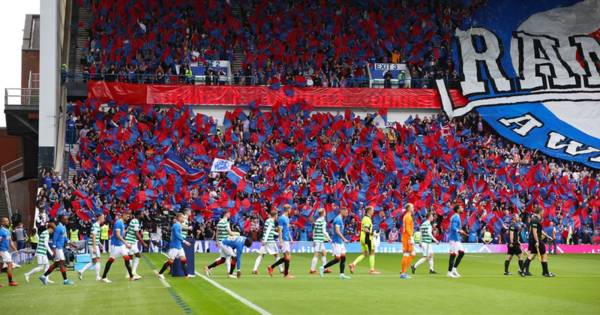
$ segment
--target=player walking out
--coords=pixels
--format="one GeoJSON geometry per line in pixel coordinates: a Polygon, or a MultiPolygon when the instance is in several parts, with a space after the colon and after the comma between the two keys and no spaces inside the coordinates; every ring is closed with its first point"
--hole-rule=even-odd
{"type": "Polygon", "coordinates": [[[369,256],[369,261],[370,267],[369,274],[374,275],[381,274],[375,270],[375,249],[373,235],[373,230],[372,217],[375,209],[371,206],[365,207],[365,215],[362,219],[361,223],[360,244],[361,244],[362,254],[355,259],[349,266],[351,273],[354,273],[357,264],[361,262],[365,257],[365,256],[369,256]]]}
{"type": "MultiPolygon", "coordinates": [[[[138,244],[138,240],[145,248],[147,246],[142,237],[141,229],[141,225],[139,220],[134,214],[128,225],[125,236],[125,241],[130,245],[128,253],[130,259],[132,259],[132,273],[135,281],[142,278],[137,274],[137,270],[141,256],[138,244]]],[[[141,216],[141,212],[137,212],[137,216],[141,216]]]]}
{"type": "Polygon", "coordinates": [[[515,254],[518,258],[519,270],[519,274],[521,274],[523,269],[523,265],[521,244],[519,238],[521,227],[520,216],[516,213],[515,213],[509,228],[509,241],[507,245],[507,257],[504,264],[504,276],[512,275],[509,271],[510,262],[515,254]]]}
{"type": "Polygon", "coordinates": [[[555,277],[555,274],[549,272],[548,267],[546,247],[542,238],[551,239],[542,229],[541,222],[543,215],[543,209],[540,207],[536,207],[530,221],[529,232],[529,254],[523,265],[523,270],[520,275],[523,276],[531,276],[529,269],[531,261],[539,254],[543,271],[543,277],[555,277]]]}
{"type": "Polygon", "coordinates": [[[104,214],[99,214],[97,217],[96,222],[92,225],[87,245],[88,247],[88,251],[91,255],[92,261],[85,265],[78,273],[79,279],[82,280],[84,272],[88,269],[94,266],[96,274],[96,280],[99,281],[102,279],[100,275],[101,266],[100,265],[100,260],[101,256],[100,249],[100,239],[101,227],[104,223],[104,214]]]}
{"type": "Polygon", "coordinates": [[[47,228],[40,233],[39,238],[38,245],[36,249],[36,258],[39,265],[30,271],[24,274],[27,283],[29,282],[30,276],[34,274],[41,271],[45,272],[49,267],[49,263],[47,254],[54,255],[49,245],[50,234],[54,232],[55,227],[54,223],[48,223],[47,228]]]}
{"type": "Polygon", "coordinates": [[[1,261],[0,266],[5,263],[7,266],[7,274],[9,286],[15,286],[19,285],[13,280],[13,264],[11,255],[9,251],[10,250],[16,251],[16,245],[12,242],[9,230],[8,231],[9,223],[9,219],[5,217],[0,219],[0,257],[1,261]]]}
{"type": "Polygon", "coordinates": [[[325,242],[331,240],[327,232],[326,221],[325,217],[326,211],[322,208],[318,209],[319,217],[314,223],[313,234],[313,245],[314,255],[311,264],[310,273],[313,274],[317,272],[316,269],[319,254],[321,257],[322,262],[321,267],[327,263],[326,258],[327,253],[325,247],[325,242]]]}
{"type": "MultiPolygon", "coordinates": [[[[241,260],[243,252],[243,246],[249,247],[248,248],[252,246],[252,239],[242,236],[237,236],[223,241],[223,246],[229,249],[228,253],[233,254],[234,250],[236,257],[231,261],[235,261],[235,266],[237,270],[237,278],[241,278],[241,260]]],[[[231,269],[230,273],[232,273],[233,269],[231,269]]]]}
{"type": "Polygon", "coordinates": [[[53,234],[52,241],[53,239],[54,253],[54,264],[49,267],[47,271],[43,275],[39,277],[40,281],[45,285],[49,282],[47,277],[53,272],[55,268],[59,268],[63,278],[63,285],[71,285],[74,283],[67,278],[65,262],[64,248],[68,241],[67,236],[67,232],[65,227],[68,223],[68,217],[65,215],[63,215],[53,234]]]}
{"type": "Polygon", "coordinates": [[[128,251],[131,245],[125,241],[124,237],[125,233],[125,228],[123,220],[128,220],[128,213],[123,213],[122,218],[117,214],[117,219],[114,224],[113,229],[113,234],[111,240],[110,256],[105,266],[101,281],[105,283],[112,283],[107,277],[109,271],[115,259],[119,257],[123,257],[125,265],[129,275],[129,280],[134,280],[133,274],[131,269],[129,251],[128,251]]]}
{"type": "MultiPolygon", "coordinates": [[[[277,211],[273,209],[270,213],[270,216],[265,222],[263,230],[263,235],[261,241],[261,247],[259,250],[259,254],[255,261],[252,274],[258,274],[258,268],[265,254],[274,255],[275,261],[279,261],[279,253],[275,239],[276,231],[275,221],[277,218],[277,211]]],[[[280,270],[283,271],[283,266],[280,266],[280,270]]]]}
{"type": "Polygon", "coordinates": [[[232,268],[234,264],[230,262],[233,255],[231,248],[232,247],[224,246],[223,242],[229,237],[233,237],[235,235],[231,230],[229,222],[230,214],[229,210],[226,210],[222,218],[218,221],[217,226],[216,241],[219,251],[220,257],[209,265],[204,267],[204,270],[207,276],[211,275],[214,268],[224,263],[232,268]]]}
{"type": "Polygon", "coordinates": [[[189,242],[188,242],[183,238],[182,229],[182,225],[184,222],[185,218],[183,213],[179,212],[176,216],[176,222],[172,225],[171,232],[171,238],[169,246],[168,259],[163,265],[161,269],[158,274],[158,278],[165,279],[163,274],[166,270],[168,268],[172,266],[174,260],[179,257],[185,277],[189,278],[191,276],[188,275],[186,263],[187,262],[184,250],[183,249],[183,245],[190,246],[189,242]]]}
{"type": "Polygon", "coordinates": [[[348,212],[347,208],[342,208],[339,213],[336,217],[333,222],[334,235],[332,241],[332,252],[334,259],[330,261],[324,266],[319,267],[319,273],[322,278],[326,269],[340,262],[340,279],[350,279],[350,277],[344,274],[345,269],[346,253],[346,249],[344,243],[349,242],[344,236],[344,224],[343,219],[347,216],[348,212]]]}
{"type": "Polygon", "coordinates": [[[426,221],[422,223],[419,230],[421,234],[420,243],[421,248],[423,257],[418,260],[411,268],[412,273],[414,274],[417,268],[426,261],[428,261],[430,274],[437,274],[434,270],[434,258],[433,243],[439,244],[439,241],[433,236],[432,231],[432,227],[431,223],[433,219],[433,213],[429,212],[426,217],[426,221]]]}
{"type": "Polygon", "coordinates": [[[292,239],[291,234],[289,227],[290,222],[289,215],[291,207],[288,203],[284,207],[282,215],[281,215],[278,220],[280,250],[285,255],[277,261],[275,263],[268,267],[268,273],[272,277],[273,269],[283,263],[284,265],[284,277],[288,279],[292,279],[295,277],[289,274],[291,255],[290,243],[292,239]]]}
{"type": "Polygon", "coordinates": [[[406,212],[403,218],[403,230],[402,234],[403,252],[403,256],[401,266],[401,279],[408,279],[411,277],[407,274],[407,270],[411,263],[415,255],[413,234],[414,232],[414,224],[412,215],[414,210],[414,206],[409,202],[406,207],[406,212]]]}
{"type": "Polygon", "coordinates": [[[450,252],[448,272],[447,276],[453,278],[457,278],[461,275],[456,271],[464,255],[464,249],[461,242],[461,235],[467,236],[466,232],[461,229],[461,221],[460,214],[464,211],[463,207],[459,205],[455,205],[453,209],[455,213],[451,218],[450,225],[449,237],[450,245],[450,252]]]}

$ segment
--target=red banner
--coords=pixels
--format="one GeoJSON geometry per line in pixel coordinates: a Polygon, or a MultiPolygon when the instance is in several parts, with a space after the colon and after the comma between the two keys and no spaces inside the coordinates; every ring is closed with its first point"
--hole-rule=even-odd
{"type": "MultiPolygon", "coordinates": [[[[275,104],[289,104],[304,101],[314,107],[347,107],[370,108],[423,108],[440,109],[441,105],[438,92],[434,89],[390,89],[368,88],[318,88],[314,87],[300,88],[285,87],[278,89],[261,86],[213,86],[191,85],[162,85],[119,83],[99,81],[90,81],[88,85],[88,97],[104,102],[113,101],[133,105],[175,104],[182,102],[187,105],[246,105],[253,102],[263,106],[271,106],[275,104]]],[[[453,102],[457,105],[466,104],[466,99],[456,90],[451,90],[450,94],[453,102]]]]}

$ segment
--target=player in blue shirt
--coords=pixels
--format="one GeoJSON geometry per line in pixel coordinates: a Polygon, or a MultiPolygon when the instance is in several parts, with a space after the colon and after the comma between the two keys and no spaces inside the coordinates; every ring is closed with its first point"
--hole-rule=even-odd
{"type": "MultiPolygon", "coordinates": [[[[235,253],[236,257],[232,259],[232,265],[234,262],[237,270],[237,278],[241,278],[241,259],[243,252],[243,246],[249,247],[248,248],[252,246],[252,239],[242,236],[238,236],[236,237],[227,239],[222,242],[224,246],[231,248],[235,253]]],[[[230,275],[232,274],[233,268],[230,269],[230,275]]]]}
{"type": "Polygon", "coordinates": [[[340,262],[340,279],[350,279],[350,277],[344,274],[346,257],[345,258],[346,251],[344,243],[348,242],[344,235],[344,224],[343,219],[347,216],[348,212],[347,208],[342,208],[339,214],[333,221],[333,229],[334,231],[332,241],[332,252],[334,259],[330,261],[325,265],[320,267],[319,270],[320,276],[323,277],[326,269],[340,262]]]}
{"type": "Polygon", "coordinates": [[[268,267],[268,273],[272,277],[273,269],[283,263],[284,265],[284,277],[287,279],[292,279],[295,277],[289,274],[290,261],[291,257],[291,251],[290,247],[291,237],[289,225],[290,223],[289,214],[292,207],[287,203],[284,207],[282,215],[278,219],[279,240],[281,252],[284,252],[284,257],[281,258],[273,264],[268,267]]]}
{"type": "Polygon", "coordinates": [[[48,281],[47,277],[52,273],[55,268],[59,268],[63,278],[63,285],[71,285],[74,283],[67,278],[64,250],[64,249],[68,242],[67,233],[65,226],[67,225],[69,221],[68,216],[63,215],[55,229],[52,237],[52,241],[54,249],[54,264],[48,268],[48,270],[39,278],[41,282],[45,285],[47,285],[48,281]]]}
{"type": "Polygon", "coordinates": [[[187,260],[183,248],[183,244],[190,247],[190,243],[185,240],[182,233],[182,225],[185,220],[184,213],[180,212],[176,214],[176,220],[171,229],[171,239],[169,245],[168,259],[163,265],[161,269],[158,274],[158,278],[164,279],[163,273],[172,266],[174,260],[179,257],[185,277],[189,277],[186,264],[187,260]]]}
{"type": "Polygon", "coordinates": [[[461,221],[460,214],[464,211],[463,207],[459,205],[455,205],[453,209],[455,214],[451,217],[450,224],[449,235],[450,251],[449,264],[447,276],[453,278],[457,278],[461,276],[458,274],[457,269],[464,255],[464,249],[461,242],[461,235],[468,236],[468,234],[461,229],[461,221]]]}
{"type": "Polygon", "coordinates": [[[115,259],[119,257],[123,257],[126,268],[127,269],[130,281],[137,280],[133,275],[130,260],[132,259],[129,255],[129,249],[131,245],[125,241],[125,229],[124,220],[128,220],[130,214],[126,212],[121,215],[116,213],[116,220],[114,224],[112,234],[111,241],[110,256],[105,266],[101,281],[105,283],[112,283],[107,277],[109,271],[115,259]]]}
{"type": "Polygon", "coordinates": [[[13,281],[13,267],[12,258],[9,250],[16,250],[15,246],[11,239],[9,229],[8,231],[9,223],[9,219],[5,217],[0,219],[0,257],[3,263],[7,264],[7,274],[8,278],[9,286],[17,286],[18,284],[13,281]]]}

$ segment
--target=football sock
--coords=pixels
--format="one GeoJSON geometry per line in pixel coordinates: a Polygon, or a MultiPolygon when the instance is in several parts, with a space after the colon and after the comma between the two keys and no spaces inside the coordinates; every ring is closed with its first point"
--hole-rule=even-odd
{"type": "Polygon", "coordinates": [[[548,263],[546,262],[541,262],[542,267],[543,271],[543,274],[547,274],[549,273],[548,268],[548,263]]]}
{"type": "Polygon", "coordinates": [[[129,258],[124,258],[125,265],[128,272],[130,278],[134,277],[133,276],[131,267],[130,260],[129,258]]]}
{"type": "Polygon", "coordinates": [[[282,257],[273,264],[272,263],[271,268],[275,268],[275,267],[280,265],[280,264],[284,263],[285,259],[285,258],[282,257]]]}
{"type": "Polygon", "coordinates": [[[101,267],[99,260],[95,265],[95,268],[96,278],[99,278],[100,277],[100,273],[101,267]]]}
{"type": "Polygon", "coordinates": [[[160,271],[159,270],[159,274],[163,274],[166,270],[172,263],[170,261],[166,261],[163,265],[160,271]]]}
{"type": "Polygon", "coordinates": [[[55,268],[57,267],[57,263],[55,262],[56,263],[52,264],[44,274],[44,276],[47,276],[52,273],[55,268]]]}
{"type": "Polygon", "coordinates": [[[345,270],[345,266],[346,258],[345,256],[341,256],[340,263],[340,273],[343,274],[345,270]]]}
{"type": "Polygon", "coordinates": [[[109,258],[109,259],[106,264],[105,267],[102,278],[105,279],[106,279],[108,273],[114,260],[113,258],[109,258]]]}
{"type": "Polygon", "coordinates": [[[352,264],[354,265],[358,265],[364,258],[364,254],[363,256],[362,254],[356,258],[353,262],[352,264]]]}
{"type": "Polygon", "coordinates": [[[63,280],[67,280],[66,268],[65,268],[64,264],[61,264],[60,269],[61,275],[62,273],[63,280]]]}
{"type": "Polygon", "coordinates": [[[254,266],[253,271],[257,271],[258,268],[262,260],[262,255],[258,255],[258,257],[256,258],[254,266]]]}
{"type": "Polygon", "coordinates": [[[505,274],[506,272],[507,274],[509,270],[510,260],[505,260],[504,265],[505,274]]]}
{"type": "Polygon", "coordinates": [[[132,274],[137,274],[137,270],[139,263],[140,258],[136,256],[135,255],[133,259],[132,270],[132,274]]]}
{"type": "Polygon", "coordinates": [[[310,272],[311,271],[315,271],[316,269],[315,270],[318,260],[319,259],[315,256],[313,256],[313,258],[311,262],[310,272]]]}
{"type": "Polygon", "coordinates": [[[93,262],[91,261],[85,265],[85,266],[78,272],[83,273],[92,266],[93,262]]]}
{"type": "Polygon", "coordinates": [[[432,258],[430,258],[428,259],[430,270],[434,270],[434,259],[432,258]]]}
{"type": "Polygon", "coordinates": [[[287,276],[289,272],[290,262],[290,260],[289,259],[285,259],[284,262],[284,275],[287,276]]]}
{"type": "Polygon", "coordinates": [[[322,255],[321,258],[322,265],[325,265],[327,263],[326,256],[324,255],[322,255]]]}
{"type": "Polygon", "coordinates": [[[458,267],[464,255],[464,252],[463,251],[459,251],[459,253],[456,259],[454,266],[455,268],[459,268],[458,267]]]}
{"type": "Polygon", "coordinates": [[[44,267],[40,266],[38,266],[34,268],[30,271],[25,274],[28,276],[29,276],[35,273],[42,271],[44,271],[44,267]]]}
{"type": "Polygon", "coordinates": [[[336,258],[333,259],[324,265],[323,267],[326,268],[330,267],[338,263],[339,261],[340,263],[340,259],[336,258]]]}
{"type": "Polygon", "coordinates": [[[238,259],[234,258],[230,260],[230,262],[229,266],[230,266],[229,270],[229,274],[233,274],[234,270],[236,266],[237,260],[238,259]]]}
{"type": "Polygon", "coordinates": [[[214,262],[207,266],[210,270],[211,269],[225,262],[226,260],[226,259],[222,257],[218,259],[214,261],[214,262]]]}
{"type": "Polygon", "coordinates": [[[448,272],[451,272],[454,267],[454,263],[456,258],[456,254],[452,253],[451,255],[450,253],[449,259],[449,263],[448,272]]]}
{"type": "Polygon", "coordinates": [[[370,269],[373,270],[375,269],[375,255],[370,255],[369,258],[370,269]]]}
{"type": "Polygon", "coordinates": [[[181,262],[181,266],[185,276],[187,277],[188,276],[187,265],[186,266],[187,260],[185,259],[181,259],[180,262],[181,262]]]}
{"type": "Polygon", "coordinates": [[[528,258],[527,258],[524,263],[523,266],[523,268],[525,272],[529,272],[529,268],[531,260],[528,258]]]}
{"type": "Polygon", "coordinates": [[[425,257],[423,257],[419,259],[414,265],[415,269],[416,268],[426,261],[428,259],[425,257]]]}
{"type": "Polygon", "coordinates": [[[520,259],[518,260],[519,270],[523,271],[521,270],[523,270],[523,266],[524,264],[523,260],[520,259]]]}

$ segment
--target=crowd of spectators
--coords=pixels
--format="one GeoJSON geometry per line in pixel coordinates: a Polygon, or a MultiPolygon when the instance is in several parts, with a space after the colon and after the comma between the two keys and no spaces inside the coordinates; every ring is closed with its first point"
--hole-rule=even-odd
{"type": "MultiPolygon", "coordinates": [[[[592,243],[594,229],[599,223],[600,201],[600,174],[581,165],[556,160],[506,141],[498,136],[475,114],[450,121],[442,114],[431,117],[412,117],[404,122],[385,123],[386,111],[357,117],[350,111],[337,115],[315,112],[307,104],[275,105],[270,112],[262,112],[255,106],[226,113],[224,121],[219,125],[212,117],[193,113],[191,107],[144,107],[109,104],[101,105],[92,100],[69,106],[69,120],[76,136],[76,145],[69,162],[78,175],[69,180],[45,173],[37,207],[50,217],[63,213],[70,214],[85,227],[93,213],[106,212],[113,219],[115,213],[128,210],[144,212],[149,230],[166,227],[173,212],[190,209],[197,239],[211,239],[214,235],[214,224],[226,209],[231,211],[233,228],[259,239],[262,223],[270,209],[280,208],[287,203],[292,205],[292,233],[295,240],[310,240],[316,209],[325,208],[330,223],[340,206],[349,208],[348,237],[355,240],[358,236],[360,215],[367,204],[376,206],[374,224],[385,240],[396,240],[401,227],[403,208],[409,201],[416,206],[416,227],[429,210],[436,214],[434,236],[445,241],[453,204],[458,203],[464,205],[463,227],[470,236],[464,241],[506,243],[510,212],[521,213],[524,223],[535,206],[545,208],[544,228],[553,229],[560,243],[592,243]],[[213,158],[229,159],[247,174],[235,182],[227,173],[210,173],[213,158]],[[202,175],[192,179],[169,168],[164,162],[171,156],[175,156],[190,169],[202,175]]],[[[525,231],[521,238],[528,239],[525,231]]]]}
{"type": "Polygon", "coordinates": [[[89,45],[82,48],[82,63],[85,78],[101,79],[112,81],[159,83],[189,81],[187,77],[192,63],[208,64],[213,60],[233,60],[235,51],[243,54],[242,69],[234,75],[236,83],[264,85],[278,83],[291,83],[330,87],[353,87],[368,86],[366,64],[372,62],[407,63],[413,87],[430,87],[429,81],[436,78],[456,79],[450,54],[451,37],[455,28],[467,24],[474,13],[485,1],[432,0],[428,1],[405,0],[401,1],[277,1],[261,0],[239,1],[199,1],[179,0],[166,5],[160,0],[132,1],[80,0],[80,5],[90,11],[89,25],[78,25],[89,30],[89,45]]]}

